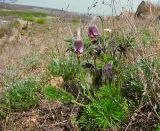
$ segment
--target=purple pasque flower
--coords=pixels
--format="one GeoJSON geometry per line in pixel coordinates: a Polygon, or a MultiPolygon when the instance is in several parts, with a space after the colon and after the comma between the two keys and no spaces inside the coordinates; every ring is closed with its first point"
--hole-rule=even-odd
{"type": "Polygon", "coordinates": [[[107,63],[107,65],[106,63],[103,69],[102,75],[102,79],[106,81],[106,79],[107,81],[108,79],[110,86],[113,79],[112,63],[111,65],[111,63],[107,63]]]}
{"type": "Polygon", "coordinates": [[[99,35],[100,37],[100,34],[98,30],[97,26],[93,25],[90,25],[88,28],[88,37],[92,39],[96,39],[99,35]]]}
{"type": "Polygon", "coordinates": [[[84,49],[83,43],[81,39],[78,39],[74,41],[74,49],[75,51],[78,55],[83,53],[84,49]]]}

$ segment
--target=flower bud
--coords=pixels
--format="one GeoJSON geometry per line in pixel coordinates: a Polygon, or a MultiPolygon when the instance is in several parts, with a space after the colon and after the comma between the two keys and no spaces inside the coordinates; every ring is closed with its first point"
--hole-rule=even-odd
{"type": "Polygon", "coordinates": [[[112,79],[113,77],[112,69],[112,65],[113,64],[109,63],[105,65],[104,68],[104,73],[108,78],[112,79]]]}

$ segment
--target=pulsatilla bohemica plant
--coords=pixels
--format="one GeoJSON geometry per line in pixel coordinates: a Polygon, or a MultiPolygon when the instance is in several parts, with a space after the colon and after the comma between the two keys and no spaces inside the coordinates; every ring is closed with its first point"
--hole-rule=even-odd
{"type": "Polygon", "coordinates": [[[84,75],[81,63],[81,61],[80,57],[83,52],[84,49],[83,42],[82,43],[80,32],[81,34],[80,30],[80,26],[77,31],[77,38],[74,42],[74,48],[75,52],[77,55],[77,59],[80,71],[82,81],[87,93],[89,96],[86,96],[90,99],[92,99],[92,95],[91,94],[87,83],[84,75]]]}

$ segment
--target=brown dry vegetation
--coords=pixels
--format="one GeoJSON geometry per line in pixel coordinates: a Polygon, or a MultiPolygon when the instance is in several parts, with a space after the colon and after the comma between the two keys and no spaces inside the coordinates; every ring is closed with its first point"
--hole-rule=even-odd
{"type": "MultiPolygon", "coordinates": [[[[63,39],[68,36],[73,36],[72,32],[74,32],[77,26],[72,23],[68,21],[65,21],[59,17],[55,17],[48,20],[46,24],[43,25],[33,24],[32,27],[24,30],[20,30],[13,25],[7,25],[1,29],[1,33],[0,44],[0,60],[0,93],[4,89],[5,83],[12,82],[17,79],[22,78],[31,77],[35,77],[40,80],[46,72],[46,68],[54,55],[59,52],[62,52],[66,50],[66,45],[63,39]],[[37,61],[33,66],[32,63],[35,59],[37,61]]],[[[70,105],[63,106],[58,102],[51,102],[47,100],[40,96],[40,104],[38,107],[22,112],[11,112],[8,117],[4,120],[0,122],[0,130],[8,131],[9,130],[23,131],[24,130],[50,130],[59,131],[65,128],[71,128],[69,124],[70,114],[71,116],[72,112],[69,114],[70,110],[75,108],[70,105]]]]}
{"type": "MultiPolygon", "coordinates": [[[[5,40],[0,43],[3,45],[0,50],[1,50],[0,61],[1,61],[0,65],[1,73],[2,75],[4,70],[7,65],[13,65],[17,66],[17,68],[23,69],[23,66],[21,60],[24,59],[28,59],[26,58],[31,57],[44,56],[42,55],[48,52],[61,50],[65,48],[65,44],[64,43],[63,38],[69,34],[70,34],[69,30],[69,26],[68,28],[67,23],[63,23],[59,22],[58,21],[57,19],[53,19],[53,21],[51,21],[48,23],[44,25],[33,25],[32,28],[26,30],[22,30],[20,33],[18,29],[14,28],[9,30],[11,30],[10,36],[9,34],[5,35],[0,39],[3,40],[3,39],[5,40]],[[33,55],[35,54],[36,56],[30,56],[31,51],[33,55]]],[[[42,61],[41,66],[42,67],[46,65],[45,61],[47,61],[47,58],[43,57],[45,58],[40,57],[43,58],[39,61],[42,61]]],[[[8,27],[11,28],[13,27],[8,27]]]]}
{"type": "MultiPolygon", "coordinates": [[[[10,82],[18,78],[24,78],[28,76],[34,76],[40,79],[45,76],[46,68],[53,57],[54,53],[61,53],[66,50],[66,45],[63,39],[70,36],[73,36],[78,24],[76,25],[70,21],[64,21],[59,17],[55,17],[50,19],[43,25],[33,24],[32,27],[25,30],[20,30],[20,31],[16,28],[11,26],[7,26],[1,29],[0,36],[0,89],[3,89],[5,85],[7,80],[10,82]],[[36,63],[32,65],[32,59],[36,60],[36,63]]],[[[26,111],[20,112],[11,112],[6,118],[6,119],[0,122],[0,130],[8,131],[11,130],[21,131],[26,130],[26,131],[31,130],[38,131],[45,130],[49,131],[72,130],[76,130],[76,127],[71,126],[71,116],[74,116],[74,113],[77,113],[77,108],[69,104],[63,105],[59,102],[55,102],[47,100],[39,93],[40,100],[39,101],[40,104],[36,107],[34,107],[26,111]]],[[[149,19],[143,20],[135,19],[132,17],[125,17],[122,19],[118,20],[115,18],[108,17],[108,18],[105,22],[105,28],[111,28],[115,32],[120,32],[125,35],[129,35],[129,34],[134,32],[137,43],[139,43],[139,48],[133,52],[129,52],[128,59],[130,59],[127,64],[134,64],[134,58],[141,57],[145,58],[149,57],[154,56],[160,57],[159,53],[160,45],[160,30],[158,30],[157,26],[160,26],[157,20],[149,19]],[[147,47],[143,47],[140,43],[141,35],[145,29],[149,30],[153,34],[155,42],[152,46],[147,47]]],[[[150,122],[152,125],[152,120],[158,121],[153,114],[146,111],[142,116],[136,116],[141,122],[142,125],[147,123],[145,120],[150,116],[148,124],[150,130],[154,125],[150,126],[150,122]]],[[[134,124],[126,130],[139,130],[139,120],[134,126],[134,124]]],[[[81,23],[81,25],[86,31],[88,23],[81,23]]],[[[97,23],[100,28],[99,19],[94,22],[97,23]]],[[[87,33],[82,32],[83,36],[87,33]]],[[[128,125],[126,123],[125,127],[128,125]]]]}

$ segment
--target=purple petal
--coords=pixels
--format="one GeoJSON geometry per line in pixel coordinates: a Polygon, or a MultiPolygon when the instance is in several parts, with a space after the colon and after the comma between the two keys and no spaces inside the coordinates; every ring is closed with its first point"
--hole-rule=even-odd
{"type": "Polygon", "coordinates": [[[95,38],[101,34],[99,32],[97,26],[93,25],[91,26],[89,26],[88,29],[88,36],[91,38],[95,38]]]}
{"type": "Polygon", "coordinates": [[[80,40],[75,40],[74,43],[74,48],[76,53],[80,53],[80,55],[83,51],[83,42],[80,40]]]}

